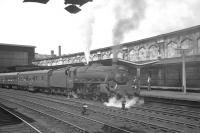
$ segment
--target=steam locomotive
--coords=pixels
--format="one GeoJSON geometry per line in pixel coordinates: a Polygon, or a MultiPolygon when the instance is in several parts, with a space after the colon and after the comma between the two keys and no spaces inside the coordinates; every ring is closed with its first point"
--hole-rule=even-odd
{"type": "Polygon", "coordinates": [[[94,64],[90,66],[68,67],[57,69],[40,70],[20,72],[4,73],[0,73],[0,87],[18,89],[31,91],[35,92],[36,91],[54,94],[61,94],[74,97],[91,99],[96,100],[107,101],[109,97],[116,96],[120,98],[124,96],[124,95],[131,96],[135,94],[135,90],[131,86],[129,74],[128,70],[123,66],[119,65],[105,66],[98,64],[94,64]]]}

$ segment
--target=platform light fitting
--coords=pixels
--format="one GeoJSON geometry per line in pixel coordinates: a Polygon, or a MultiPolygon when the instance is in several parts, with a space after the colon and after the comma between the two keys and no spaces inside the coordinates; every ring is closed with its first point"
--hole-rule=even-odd
{"type": "Polygon", "coordinates": [[[75,14],[79,12],[80,11],[82,10],[75,5],[70,5],[66,7],[65,6],[65,10],[66,10],[71,13],[75,14]]]}
{"type": "Polygon", "coordinates": [[[67,5],[68,4],[77,5],[81,6],[87,3],[88,2],[92,2],[94,0],[65,0],[64,4],[67,5]]]}
{"type": "MultiPolygon", "coordinates": [[[[78,6],[77,8],[78,5],[81,6],[87,3],[87,2],[91,2],[94,0],[64,0],[64,3],[66,6],[64,9],[70,13],[75,14],[81,11],[81,10],[78,6]]],[[[35,2],[45,4],[50,1],[48,0],[25,0],[22,2],[35,2]]]]}
{"type": "Polygon", "coordinates": [[[48,0],[25,0],[22,2],[35,2],[45,4],[50,1],[48,0]]]}

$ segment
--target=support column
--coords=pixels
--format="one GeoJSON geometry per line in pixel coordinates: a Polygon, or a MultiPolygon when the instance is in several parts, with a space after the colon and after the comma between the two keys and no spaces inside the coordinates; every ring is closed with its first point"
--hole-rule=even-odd
{"type": "Polygon", "coordinates": [[[141,69],[138,65],[137,70],[137,90],[139,94],[140,92],[140,71],[141,69]]]}
{"type": "Polygon", "coordinates": [[[186,87],[186,76],[185,63],[185,54],[183,51],[182,56],[182,81],[183,93],[186,93],[187,92],[186,87]]]}
{"type": "Polygon", "coordinates": [[[185,63],[185,59],[186,53],[190,51],[192,49],[186,48],[176,48],[176,50],[179,50],[181,54],[182,58],[182,83],[183,93],[186,93],[187,92],[186,85],[186,74],[185,63]]]}

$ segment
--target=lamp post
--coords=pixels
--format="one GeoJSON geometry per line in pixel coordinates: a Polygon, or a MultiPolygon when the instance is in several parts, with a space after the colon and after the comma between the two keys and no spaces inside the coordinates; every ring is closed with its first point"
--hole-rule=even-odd
{"type": "Polygon", "coordinates": [[[186,75],[185,62],[186,53],[190,51],[192,49],[184,48],[176,48],[176,50],[180,51],[182,58],[182,83],[183,93],[186,93],[187,92],[186,83],[186,75]]]}

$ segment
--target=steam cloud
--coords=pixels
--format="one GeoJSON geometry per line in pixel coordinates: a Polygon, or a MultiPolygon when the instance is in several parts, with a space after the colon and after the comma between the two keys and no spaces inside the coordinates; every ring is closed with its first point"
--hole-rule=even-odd
{"type": "MultiPolygon", "coordinates": [[[[199,7],[200,3],[198,0],[183,0],[180,4],[180,0],[170,0],[166,1],[162,0],[158,1],[159,0],[102,0],[100,1],[95,1],[90,4],[94,6],[91,10],[91,14],[94,16],[89,19],[91,20],[86,21],[85,28],[88,28],[83,36],[88,39],[87,41],[87,46],[85,52],[89,55],[89,50],[94,49],[110,46],[113,44],[116,45],[125,42],[129,41],[133,41],[157,35],[170,32],[184,28],[197,25],[200,23],[200,18],[198,13],[200,9],[199,7]]],[[[114,50],[114,52],[118,50],[114,50]]]]}
{"type": "MultiPolygon", "coordinates": [[[[126,100],[126,104],[125,107],[128,108],[130,108],[135,105],[140,105],[144,104],[144,100],[137,97],[132,97],[134,98],[129,99],[126,97],[125,96],[126,100]]],[[[118,99],[115,97],[113,97],[109,99],[109,101],[104,103],[104,105],[109,106],[120,108],[122,108],[122,100],[124,99],[118,99]]]]}
{"type": "Polygon", "coordinates": [[[93,30],[93,26],[95,19],[93,15],[92,17],[90,17],[86,23],[86,25],[84,25],[85,29],[85,31],[83,35],[84,37],[85,35],[85,42],[86,46],[84,51],[87,64],[89,63],[90,52],[90,48],[92,44],[92,38],[93,30]]]}
{"type": "Polygon", "coordinates": [[[120,3],[116,5],[116,6],[114,9],[115,14],[116,22],[113,29],[113,43],[114,45],[118,44],[122,41],[123,41],[125,34],[130,31],[135,29],[139,26],[140,20],[144,18],[145,15],[146,3],[144,0],[120,0],[120,3]]]}
{"type": "MultiPolygon", "coordinates": [[[[99,17],[102,17],[98,14],[107,10],[108,12],[109,13],[105,14],[105,18],[107,14],[111,13],[114,19],[111,26],[110,30],[112,34],[111,38],[114,45],[121,43],[121,41],[123,41],[125,35],[130,31],[132,31],[138,27],[140,22],[144,17],[146,7],[146,3],[145,0],[117,0],[119,1],[111,0],[106,0],[104,4],[100,3],[97,4],[92,16],[92,17],[89,18],[84,27],[86,28],[84,32],[86,48],[85,49],[85,55],[87,63],[89,62],[90,49],[93,42],[94,43],[100,43],[94,39],[94,35],[92,34],[97,34],[95,30],[100,28],[102,29],[106,28],[104,32],[106,32],[107,25],[103,25],[104,23],[99,24],[99,17]]],[[[103,18],[101,19],[108,22],[105,24],[109,24],[112,19],[106,20],[103,18]]],[[[113,51],[114,55],[115,55],[116,50],[113,51]]],[[[104,39],[103,37],[101,40],[104,39]]]]}

